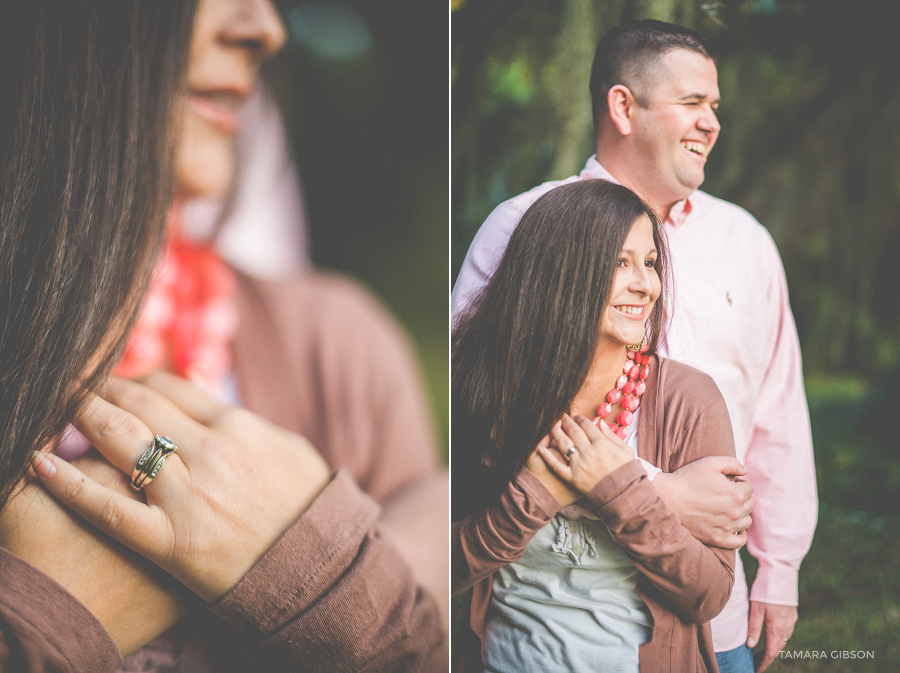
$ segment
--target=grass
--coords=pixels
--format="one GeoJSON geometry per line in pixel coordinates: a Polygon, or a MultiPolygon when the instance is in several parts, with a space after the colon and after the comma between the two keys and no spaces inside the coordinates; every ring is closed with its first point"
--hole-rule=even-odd
{"type": "MultiPolygon", "coordinates": [[[[800,572],[800,617],[790,642],[785,649],[794,652],[826,652],[828,659],[782,658],[775,661],[769,671],[819,671],[900,672],[900,577],[896,563],[900,556],[900,516],[874,516],[823,504],[815,539],[800,572]],[[873,659],[831,659],[833,651],[862,651],[875,653],[873,659]]],[[[755,575],[756,563],[743,551],[748,580],[755,575]]]]}
{"type": "MultiPolygon", "coordinates": [[[[800,571],[800,617],[787,649],[794,653],[825,652],[827,658],[777,658],[769,671],[844,671],[859,673],[900,671],[900,458],[900,452],[890,438],[894,420],[888,411],[893,396],[889,385],[869,387],[857,379],[819,378],[806,381],[812,422],[820,500],[819,521],[814,541],[800,571]],[[871,652],[875,657],[862,659],[834,658],[833,652],[871,652]]],[[[742,549],[748,580],[756,574],[756,562],[742,549]]]]}

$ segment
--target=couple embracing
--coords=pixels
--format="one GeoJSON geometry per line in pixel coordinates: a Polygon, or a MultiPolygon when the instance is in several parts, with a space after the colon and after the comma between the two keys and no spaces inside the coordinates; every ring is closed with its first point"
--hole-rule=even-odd
{"type": "Polygon", "coordinates": [[[590,79],[598,148],[580,175],[542,185],[497,207],[475,237],[453,292],[453,460],[454,465],[453,590],[473,589],[459,643],[462,670],[508,671],[753,672],[753,648],[765,634],[766,645],[756,670],[765,670],[790,637],[797,619],[797,572],[812,539],[817,509],[812,447],[797,337],[778,251],[765,229],[744,210],[700,191],[707,157],[719,136],[717,69],[708,43],[690,30],[656,21],[640,21],[612,30],[598,45],[590,79]],[[749,596],[737,550],[745,544],[761,564],[749,596]]]}

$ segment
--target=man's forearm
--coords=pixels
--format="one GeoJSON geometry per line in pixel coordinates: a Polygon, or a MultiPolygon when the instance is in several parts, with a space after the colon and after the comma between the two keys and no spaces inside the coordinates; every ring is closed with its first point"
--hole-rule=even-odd
{"type": "Polygon", "coordinates": [[[709,457],[687,464],[675,472],[658,474],[653,480],[653,484],[666,505],[678,514],[681,522],[695,538],[708,545],[729,549],[740,548],[746,541],[746,531],[751,522],[750,514],[754,506],[752,486],[740,477],[745,471],[736,459],[723,457],[709,457]]]}

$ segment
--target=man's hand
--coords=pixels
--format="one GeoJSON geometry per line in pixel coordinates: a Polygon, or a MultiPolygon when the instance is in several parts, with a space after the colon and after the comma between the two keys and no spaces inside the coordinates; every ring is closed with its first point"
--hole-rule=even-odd
{"type": "Polygon", "coordinates": [[[653,483],[664,502],[679,515],[681,522],[696,539],[707,545],[727,549],[738,549],[746,543],[746,531],[751,523],[750,513],[753,509],[752,486],[740,478],[747,474],[747,470],[736,458],[711,456],[694,461],[669,474],[661,473],[654,478],[653,483]]]}
{"type": "Polygon", "coordinates": [[[787,643],[793,632],[795,624],[798,618],[798,612],[796,606],[784,606],[751,601],[750,610],[747,646],[753,648],[759,640],[763,624],[765,623],[766,642],[763,657],[756,669],[756,673],[761,673],[767,669],[787,643]]]}

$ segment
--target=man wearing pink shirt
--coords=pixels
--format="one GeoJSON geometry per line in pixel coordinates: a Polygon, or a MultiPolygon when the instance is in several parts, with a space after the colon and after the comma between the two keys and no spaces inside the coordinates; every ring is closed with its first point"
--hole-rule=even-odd
{"type": "Polygon", "coordinates": [[[809,419],[802,377],[800,350],[779,254],[768,232],[745,210],[700,191],[706,160],[719,135],[717,70],[706,42],[690,30],[656,21],[640,21],[612,30],[598,46],[590,79],[598,147],[580,175],[543,184],[499,205],[483,224],[470,247],[453,292],[454,316],[466,308],[490,278],[521,215],[539,196],[562,184],[585,178],[603,178],[624,184],[645,199],[664,219],[674,272],[672,320],[661,354],[691,365],[711,375],[725,397],[732,423],[738,460],[706,458],[667,475],[645,464],[661,496],[695,537],[708,544],[737,550],[746,540],[750,553],[759,560],[759,570],[749,595],[739,558],[731,600],[711,626],[721,673],[754,671],[751,649],[765,632],[766,649],[756,671],[765,670],[791,636],[797,617],[799,566],[810,546],[817,517],[817,499],[809,419]],[[746,533],[750,511],[755,505],[753,521],[746,533]]]}

